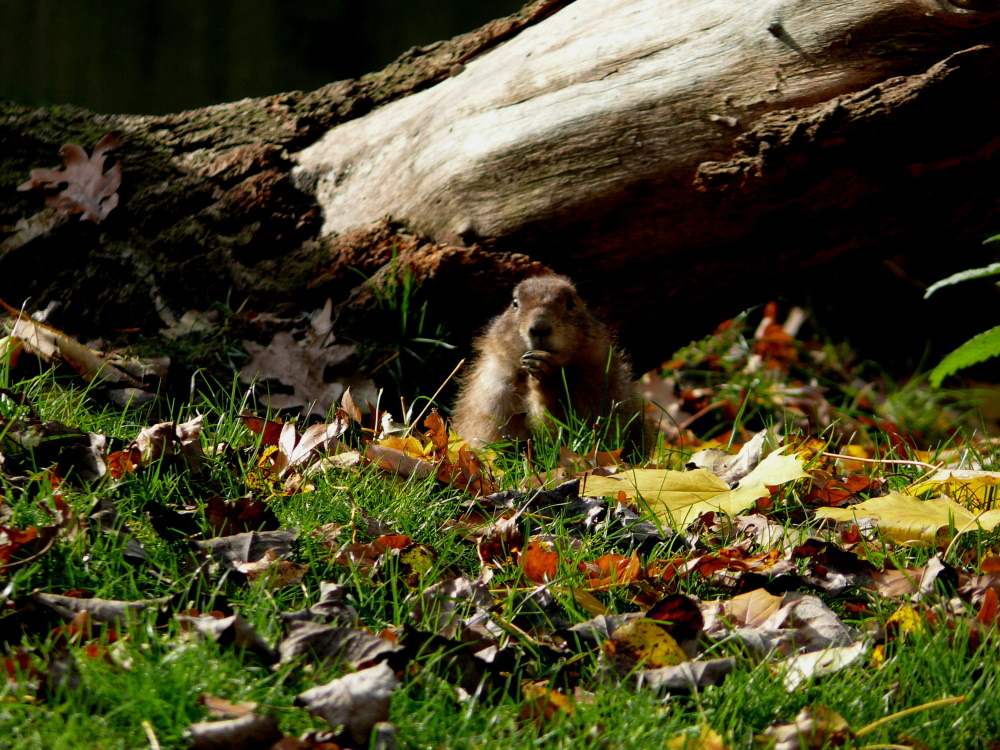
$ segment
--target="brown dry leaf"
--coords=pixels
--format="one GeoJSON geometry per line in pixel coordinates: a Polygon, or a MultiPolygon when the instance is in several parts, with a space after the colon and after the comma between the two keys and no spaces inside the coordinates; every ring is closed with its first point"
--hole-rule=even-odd
{"type": "Polygon", "coordinates": [[[65,164],[61,169],[39,168],[31,170],[30,179],[17,187],[18,192],[39,188],[50,189],[65,185],[60,193],[46,197],[46,205],[68,214],[81,214],[80,219],[100,223],[119,203],[117,190],[121,183],[121,167],[117,162],[105,171],[104,166],[108,153],[119,146],[118,138],[113,133],[103,137],[95,146],[92,156],[88,156],[86,150],[77,144],[68,143],[59,148],[65,164]]]}
{"type": "Polygon", "coordinates": [[[118,624],[127,621],[148,609],[159,611],[171,605],[172,597],[166,596],[155,599],[134,601],[108,600],[96,598],[81,598],[40,592],[36,592],[32,596],[37,601],[55,612],[66,621],[72,621],[80,612],[86,612],[94,622],[118,624]]]}
{"type": "Polygon", "coordinates": [[[271,507],[261,500],[246,496],[229,501],[216,494],[205,500],[205,512],[207,520],[215,536],[227,536],[251,531],[274,530],[280,528],[280,522],[271,507]]]}
{"type": "Polygon", "coordinates": [[[678,644],[684,646],[696,640],[704,628],[704,619],[699,604],[695,599],[683,594],[669,594],[658,601],[645,613],[645,617],[655,621],[665,628],[678,644]]]}
{"type": "Polygon", "coordinates": [[[698,451],[692,455],[688,463],[688,467],[707,469],[717,475],[731,487],[741,480],[760,464],[765,442],[768,436],[767,431],[760,431],[741,447],[740,451],[734,455],[726,451],[716,448],[710,448],[698,451]]]}
{"type": "Polygon", "coordinates": [[[248,702],[235,704],[225,699],[206,693],[199,696],[198,702],[205,706],[213,715],[217,716],[236,717],[245,716],[254,712],[258,705],[256,702],[248,702]]]}
{"type": "Polygon", "coordinates": [[[204,458],[200,437],[204,426],[204,414],[183,423],[165,422],[142,428],[135,440],[128,448],[138,450],[141,457],[140,465],[148,465],[165,458],[176,455],[184,459],[192,470],[198,470],[204,458]]]}
{"type": "MultiPolygon", "coordinates": [[[[266,454],[266,472],[274,477],[287,477],[297,470],[301,471],[316,463],[325,455],[337,451],[340,436],[347,430],[350,422],[348,415],[338,408],[335,413],[333,422],[323,424],[313,424],[300,436],[292,423],[283,423],[275,436],[276,423],[267,422],[259,426],[265,440],[273,439],[276,450],[266,454]]],[[[244,420],[252,430],[249,419],[244,416],[244,420]]]]}
{"type": "Polygon", "coordinates": [[[48,362],[58,359],[63,360],[88,382],[122,383],[135,388],[141,388],[143,384],[109,362],[105,356],[81,343],[59,330],[34,320],[0,300],[0,304],[14,319],[9,337],[0,339],[0,353],[7,354],[19,343],[29,352],[48,362]]]}
{"type": "Polygon", "coordinates": [[[797,714],[793,722],[784,722],[773,725],[764,731],[761,739],[762,744],[773,745],[774,750],[820,750],[824,748],[843,746],[855,737],[847,722],[836,712],[823,706],[815,705],[803,709],[797,714]]]}
{"type": "Polygon", "coordinates": [[[250,749],[255,748],[270,748],[283,737],[276,718],[272,715],[258,715],[252,713],[236,718],[216,721],[200,722],[189,726],[187,730],[190,736],[190,750],[220,750],[232,748],[250,749]]]}
{"type": "Polygon", "coordinates": [[[997,593],[993,588],[987,588],[984,593],[982,603],[976,619],[979,623],[985,626],[996,625],[1000,612],[1000,598],[997,593]]]}
{"type": "Polygon", "coordinates": [[[228,536],[196,541],[195,545],[200,549],[210,552],[213,557],[227,569],[237,571],[248,563],[256,563],[266,559],[268,566],[275,560],[290,558],[292,551],[292,547],[297,537],[297,531],[293,529],[244,533],[228,536]]]}
{"type": "Polygon", "coordinates": [[[219,323],[222,318],[221,310],[200,311],[193,309],[186,311],[179,320],[164,306],[157,308],[161,318],[167,323],[168,327],[160,329],[160,334],[169,339],[174,340],[195,333],[212,331],[219,323]]]}
{"type": "Polygon", "coordinates": [[[38,538],[38,528],[32,525],[24,529],[19,529],[0,525],[0,573],[4,572],[8,564],[23,550],[35,553],[35,545],[31,544],[38,538]]]}
{"type": "Polygon", "coordinates": [[[239,416],[243,421],[246,427],[256,434],[261,436],[261,446],[272,446],[277,445],[284,426],[284,422],[266,420],[249,413],[241,413],[239,416]]]}
{"type": "Polygon", "coordinates": [[[465,577],[461,577],[429,586],[412,599],[413,605],[409,615],[411,620],[416,623],[424,630],[435,633],[445,638],[465,641],[473,639],[476,635],[467,633],[470,627],[481,623],[495,604],[493,597],[485,584],[465,577]]]}
{"type": "Polygon", "coordinates": [[[369,443],[365,448],[364,458],[369,462],[382,470],[401,477],[408,477],[413,476],[422,480],[436,475],[437,469],[435,464],[422,458],[417,458],[396,448],[376,443],[369,443]]]}
{"type": "Polygon", "coordinates": [[[345,662],[353,668],[368,666],[391,659],[404,650],[401,646],[360,629],[348,626],[330,625],[309,621],[300,621],[293,624],[289,633],[279,646],[281,663],[287,663],[299,658],[305,663],[334,665],[345,662]]]}
{"type": "Polygon", "coordinates": [[[833,519],[837,521],[854,521],[860,519],[872,519],[885,535],[896,542],[920,541],[932,544],[938,544],[950,538],[953,527],[958,534],[981,528],[989,532],[1000,523],[1000,510],[991,510],[978,515],[944,495],[927,500],[921,500],[911,495],[892,493],[885,496],[872,498],[862,503],[845,508],[821,508],[816,511],[817,517],[833,519]]]}
{"type": "Polygon", "coordinates": [[[391,670],[384,662],[376,666],[356,672],[334,680],[324,685],[307,690],[296,697],[296,704],[304,706],[309,713],[321,717],[333,728],[344,726],[355,742],[362,746],[368,746],[371,731],[375,724],[388,718],[391,694],[400,684],[391,670]]]}
{"type": "Polygon", "coordinates": [[[638,671],[635,675],[637,687],[677,692],[695,692],[711,686],[719,685],[737,667],[737,660],[733,657],[706,660],[686,661],[677,665],[638,671]]]}
{"type": "MultiPolygon", "coordinates": [[[[274,394],[267,397],[267,402],[271,409],[289,409],[299,407],[302,414],[326,414],[341,398],[346,389],[343,382],[326,382],[324,375],[326,368],[344,365],[355,352],[355,346],[336,344],[332,331],[332,300],[328,299],[323,309],[313,314],[310,319],[310,326],[301,341],[288,331],[278,332],[266,347],[248,339],[242,343],[253,359],[239,374],[240,383],[251,384],[259,380],[275,380],[293,389],[293,394],[274,394]]],[[[368,392],[375,391],[371,380],[356,381],[353,386],[368,392]]]]}
{"type": "Polygon", "coordinates": [[[738,595],[723,603],[722,616],[729,620],[734,624],[752,627],[759,627],[773,615],[781,609],[783,597],[770,594],[762,588],[747,593],[738,595]]]}
{"type": "Polygon", "coordinates": [[[191,634],[196,634],[225,646],[234,646],[239,649],[251,651],[268,664],[278,661],[277,654],[255,628],[239,614],[226,616],[220,612],[202,614],[195,611],[188,614],[178,614],[174,617],[180,624],[182,629],[191,634]]]}
{"type": "Polygon", "coordinates": [[[871,493],[873,488],[879,489],[886,484],[886,480],[875,478],[860,474],[851,474],[836,476],[826,471],[814,469],[812,482],[809,491],[803,494],[801,499],[804,504],[811,506],[818,506],[835,507],[843,505],[863,492],[871,493]]]}
{"type": "Polygon", "coordinates": [[[872,576],[878,593],[882,597],[897,598],[907,596],[916,593],[919,589],[919,585],[923,572],[923,568],[908,567],[900,569],[889,568],[875,572],[872,576]]]}
{"type": "Polygon", "coordinates": [[[286,560],[277,560],[272,552],[268,552],[264,557],[255,562],[241,564],[236,566],[234,570],[246,574],[250,582],[266,576],[270,588],[281,588],[300,584],[303,578],[309,569],[309,565],[286,560]]]}
{"type": "Polygon", "coordinates": [[[850,665],[863,655],[867,649],[865,642],[857,642],[849,646],[828,648],[813,652],[795,655],[786,660],[781,666],[783,673],[783,682],[787,691],[792,692],[803,683],[815,677],[834,673],[850,665]]]}

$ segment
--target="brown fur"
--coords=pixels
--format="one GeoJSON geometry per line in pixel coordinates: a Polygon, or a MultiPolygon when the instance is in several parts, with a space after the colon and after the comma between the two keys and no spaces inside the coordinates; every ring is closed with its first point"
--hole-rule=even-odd
{"type": "Polygon", "coordinates": [[[572,282],[564,276],[550,275],[527,278],[515,288],[511,305],[491,322],[474,344],[477,356],[463,384],[453,415],[457,434],[476,445],[495,442],[501,438],[500,428],[515,414],[526,413],[531,432],[550,427],[550,417],[564,422],[569,411],[590,421],[609,414],[632,415],[636,412],[630,367],[621,351],[617,348],[607,328],[586,307],[572,282]]]}

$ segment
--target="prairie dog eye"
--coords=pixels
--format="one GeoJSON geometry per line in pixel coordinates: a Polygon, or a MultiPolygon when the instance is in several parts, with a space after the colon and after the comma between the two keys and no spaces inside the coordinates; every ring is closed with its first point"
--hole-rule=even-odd
{"type": "Polygon", "coordinates": [[[519,302],[518,298],[514,297],[512,300],[512,308],[516,310],[519,308],[519,302]]]}
{"type": "Polygon", "coordinates": [[[568,297],[567,296],[566,304],[566,308],[567,310],[571,310],[575,307],[575,302],[574,298],[572,296],[568,297]]]}

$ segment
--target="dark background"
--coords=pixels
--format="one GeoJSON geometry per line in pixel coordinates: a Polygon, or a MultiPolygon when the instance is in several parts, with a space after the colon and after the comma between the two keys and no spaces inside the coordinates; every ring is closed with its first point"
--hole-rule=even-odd
{"type": "Polygon", "coordinates": [[[402,0],[41,0],[0,0],[0,96],[27,105],[75,104],[103,113],[161,114],[244,98],[295,90],[309,90],[339,80],[379,70],[409,48],[446,39],[518,10],[522,0],[422,0],[413,3],[402,0]]]}

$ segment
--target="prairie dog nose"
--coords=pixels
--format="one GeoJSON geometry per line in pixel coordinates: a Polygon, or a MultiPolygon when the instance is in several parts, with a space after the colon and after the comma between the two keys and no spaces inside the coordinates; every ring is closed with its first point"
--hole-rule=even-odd
{"type": "Polygon", "coordinates": [[[538,343],[543,341],[552,334],[552,325],[551,320],[544,314],[538,316],[530,322],[528,333],[533,345],[537,345],[538,343]]]}

